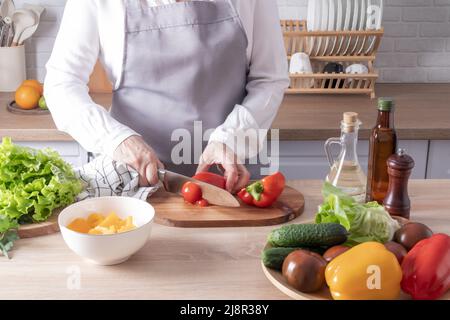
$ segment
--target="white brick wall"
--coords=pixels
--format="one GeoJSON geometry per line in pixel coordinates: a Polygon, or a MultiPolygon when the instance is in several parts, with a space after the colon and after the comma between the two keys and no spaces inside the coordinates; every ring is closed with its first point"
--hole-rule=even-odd
{"type": "MultiPolygon", "coordinates": [[[[380,71],[380,82],[450,82],[450,0],[385,0],[384,23],[386,34],[383,40],[378,57],[377,66],[380,71]]],[[[42,5],[47,8],[37,33],[27,44],[27,59],[28,77],[42,79],[46,76],[44,66],[50,55],[66,0],[14,0],[18,8],[25,2],[42,5]]],[[[307,11],[307,0],[278,0],[281,19],[306,19],[307,11]]]]}

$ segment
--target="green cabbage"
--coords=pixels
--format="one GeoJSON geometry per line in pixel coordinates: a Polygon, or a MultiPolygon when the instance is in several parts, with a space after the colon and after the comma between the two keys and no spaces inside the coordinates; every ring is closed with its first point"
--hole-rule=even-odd
{"type": "Polygon", "coordinates": [[[32,222],[41,222],[47,220],[51,215],[54,209],[73,203],[76,197],[82,190],[82,182],[76,178],[71,166],[62,159],[57,152],[49,149],[41,150],[35,150],[30,148],[14,145],[9,138],[4,138],[0,148],[0,218],[21,223],[32,222]]]}
{"type": "Polygon", "coordinates": [[[365,242],[372,241],[383,243],[391,241],[396,230],[400,228],[399,223],[391,217],[384,207],[375,202],[371,202],[364,204],[357,203],[353,198],[349,196],[339,189],[326,182],[323,187],[322,192],[324,199],[324,203],[320,205],[316,218],[316,223],[339,223],[345,227],[350,233],[347,243],[349,245],[354,245],[365,242]]]}

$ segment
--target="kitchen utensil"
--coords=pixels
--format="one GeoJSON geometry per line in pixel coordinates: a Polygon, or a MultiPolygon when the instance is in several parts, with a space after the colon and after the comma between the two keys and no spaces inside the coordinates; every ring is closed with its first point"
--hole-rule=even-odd
{"type": "Polygon", "coordinates": [[[221,207],[217,206],[200,207],[185,203],[183,199],[175,194],[169,193],[161,188],[154,194],[147,199],[155,209],[156,213],[155,222],[164,225],[173,227],[194,228],[200,228],[205,227],[209,228],[220,227],[244,227],[274,225],[285,223],[294,219],[301,215],[304,209],[305,201],[303,195],[296,190],[289,187],[286,187],[283,193],[277,201],[272,207],[262,209],[251,206],[243,205],[238,208],[221,207]]]}
{"type": "Polygon", "coordinates": [[[415,165],[415,163],[412,157],[406,154],[405,149],[399,149],[397,153],[388,158],[388,165],[389,183],[388,192],[384,200],[383,205],[390,214],[394,216],[400,216],[409,220],[411,205],[408,193],[408,184],[411,173],[415,165]]]}
{"type": "Polygon", "coordinates": [[[12,17],[15,32],[14,35],[12,46],[17,46],[18,44],[19,39],[26,28],[32,27],[36,25],[38,18],[35,12],[31,10],[27,9],[20,9],[15,11],[12,17]]]}
{"type": "MultiPolygon", "coordinates": [[[[0,92],[15,92],[20,85],[26,78],[26,71],[25,46],[19,46],[17,47],[0,47],[0,92]]],[[[10,38],[12,39],[12,35],[10,38]]],[[[4,108],[4,104],[2,107],[4,108]]]]}
{"type": "Polygon", "coordinates": [[[10,17],[12,16],[15,10],[15,6],[13,1],[11,0],[3,0],[0,6],[0,16],[5,17],[9,16],[10,17]]]}
{"type": "Polygon", "coordinates": [[[18,44],[21,45],[35,33],[39,25],[41,15],[45,9],[45,8],[42,7],[29,4],[25,4],[23,8],[33,11],[35,14],[37,19],[36,23],[32,26],[25,29],[22,33],[19,38],[18,44]]]}
{"type": "Polygon", "coordinates": [[[147,202],[133,198],[123,197],[104,197],[85,200],[74,204],[64,209],[60,214],[58,218],[58,223],[62,236],[68,247],[78,255],[95,264],[102,265],[115,265],[123,262],[127,260],[144,246],[149,239],[155,214],[154,208],[147,202]],[[79,233],[66,228],[75,218],[86,218],[92,213],[103,213],[105,215],[112,212],[116,213],[121,219],[125,219],[129,216],[133,216],[133,222],[137,228],[123,233],[108,235],[92,235],[79,233]]]}
{"type": "MultiPolygon", "coordinates": [[[[310,59],[308,55],[304,53],[295,53],[291,58],[290,62],[290,66],[289,73],[292,74],[312,74],[313,71],[310,59]]],[[[295,82],[296,87],[309,88],[313,85],[313,81],[310,79],[296,79],[296,84],[295,82]]]]}
{"type": "Polygon", "coordinates": [[[345,73],[350,74],[365,74],[369,73],[368,67],[362,64],[352,64],[346,68],[345,73]]]}
{"type": "MultiPolygon", "coordinates": [[[[344,68],[342,64],[331,62],[326,65],[323,70],[323,73],[334,73],[339,74],[344,72],[344,68]]],[[[328,88],[330,87],[330,81],[332,81],[331,87],[334,88],[336,87],[338,80],[336,79],[332,80],[326,80],[325,83],[325,87],[328,88]]],[[[340,88],[342,88],[345,82],[341,81],[339,87],[340,88]]]]}
{"type": "Polygon", "coordinates": [[[290,71],[289,69],[290,74],[303,73],[312,73],[313,71],[310,59],[308,55],[304,53],[296,53],[291,57],[290,66],[290,71]]]}
{"type": "Polygon", "coordinates": [[[183,185],[187,182],[193,182],[200,186],[202,190],[203,198],[211,204],[220,206],[231,207],[239,207],[240,205],[236,198],[230,193],[225,190],[209,184],[202,182],[196,180],[176,173],[165,170],[158,170],[159,179],[163,184],[166,191],[177,194],[181,194],[182,189],[183,185]]]}
{"type": "Polygon", "coordinates": [[[2,20],[3,26],[1,31],[0,46],[3,47],[7,47],[8,45],[8,39],[10,35],[10,30],[12,27],[12,21],[10,17],[4,17],[2,20]]]}
{"type": "Polygon", "coordinates": [[[37,108],[29,110],[25,110],[19,107],[15,102],[16,101],[13,101],[7,104],[7,110],[12,113],[16,114],[25,115],[46,115],[50,114],[50,111],[45,109],[37,108]]]}

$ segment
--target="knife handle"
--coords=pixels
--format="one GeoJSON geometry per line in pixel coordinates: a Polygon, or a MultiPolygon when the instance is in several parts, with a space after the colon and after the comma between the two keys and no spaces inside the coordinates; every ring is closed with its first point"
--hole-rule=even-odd
{"type": "Polygon", "coordinates": [[[167,182],[165,178],[166,176],[166,170],[162,169],[158,169],[158,177],[159,179],[162,183],[166,191],[167,190],[168,190],[167,182]]]}

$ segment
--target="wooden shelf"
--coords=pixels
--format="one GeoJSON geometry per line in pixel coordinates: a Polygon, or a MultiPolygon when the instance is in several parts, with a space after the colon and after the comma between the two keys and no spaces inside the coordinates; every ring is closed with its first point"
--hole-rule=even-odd
{"type": "Polygon", "coordinates": [[[310,59],[314,73],[306,74],[290,74],[291,84],[287,92],[289,94],[309,93],[320,94],[369,94],[371,98],[375,98],[375,83],[378,78],[378,74],[374,68],[374,63],[384,30],[332,31],[308,31],[306,21],[300,20],[281,20],[288,61],[290,61],[293,54],[301,52],[306,53],[310,59]],[[361,63],[366,64],[369,72],[365,74],[325,73],[321,72],[329,62],[341,63],[344,69],[352,64],[361,63]]]}

